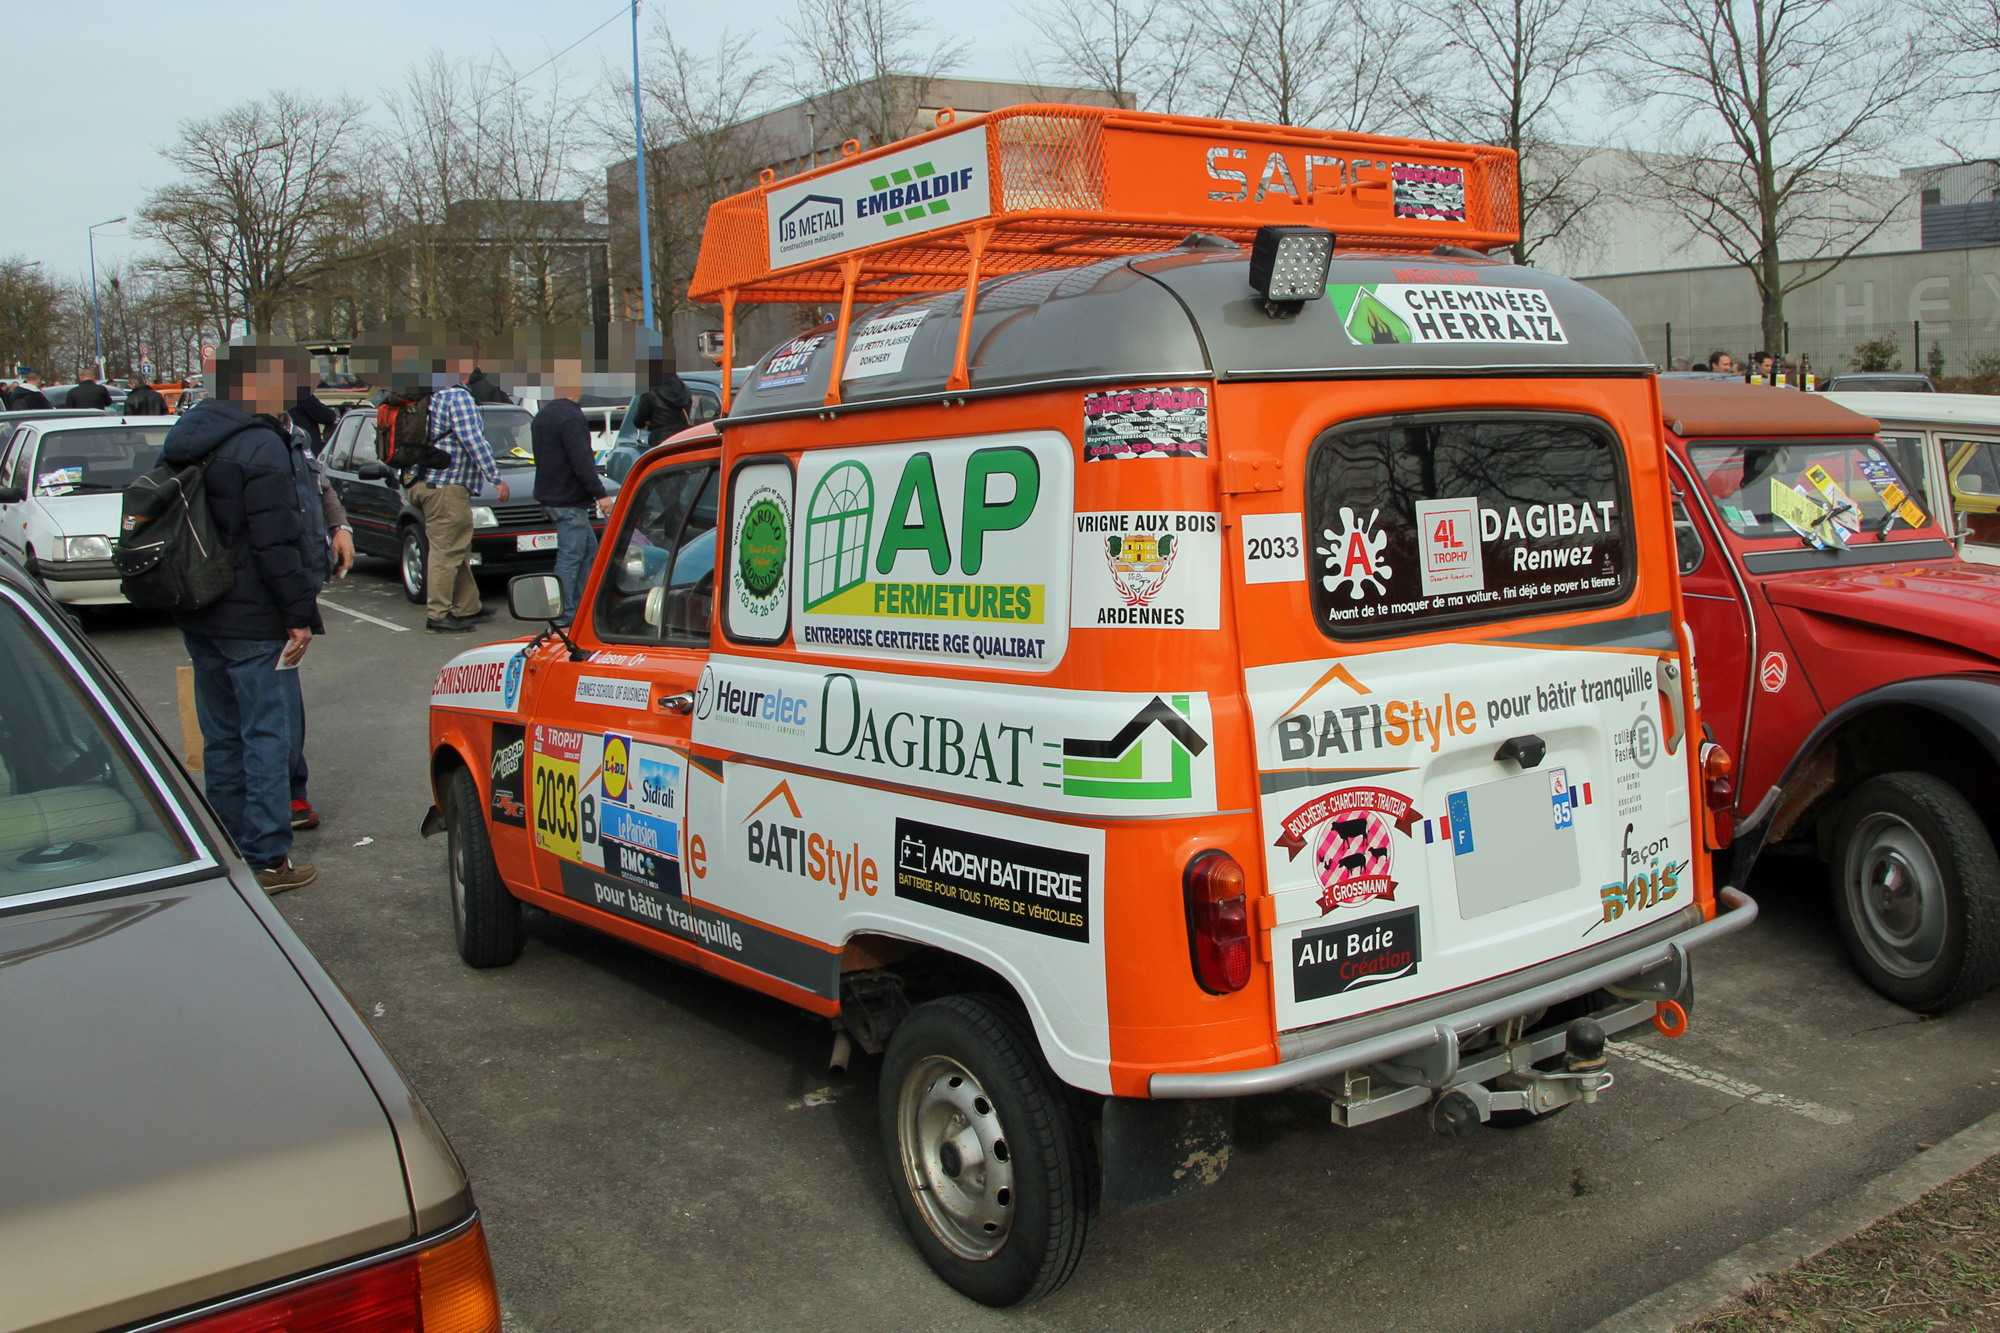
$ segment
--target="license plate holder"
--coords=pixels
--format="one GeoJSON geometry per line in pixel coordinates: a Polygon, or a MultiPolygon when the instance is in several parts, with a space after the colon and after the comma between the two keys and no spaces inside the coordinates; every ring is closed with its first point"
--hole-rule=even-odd
{"type": "Polygon", "coordinates": [[[557,549],[557,534],[553,532],[518,534],[515,540],[517,552],[527,552],[550,551],[557,549]]]}

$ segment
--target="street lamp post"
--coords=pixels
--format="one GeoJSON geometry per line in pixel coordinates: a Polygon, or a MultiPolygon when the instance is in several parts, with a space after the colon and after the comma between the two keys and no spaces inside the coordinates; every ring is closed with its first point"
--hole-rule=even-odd
{"type": "Polygon", "coordinates": [[[632,7],[636,189],[638,213],[638,246],[640,254],[643,305],[641,322],[644,327],[653,328],[654,314],[652,272],[649,239],[644,140],[640,82],[639,40],[639,0],[633,0],[632,7]]]}
{"type": "Polygon", "coordinates": [[[98,288],[94,257],[94,233],[96,229],[125,222],[127,218],[122,215],[118,218],[92,225],[88,230],[92,284],[93,327],[95,344],[97,375],[100,383],[105,379],[105,360],[102,344],[98,288]]]}

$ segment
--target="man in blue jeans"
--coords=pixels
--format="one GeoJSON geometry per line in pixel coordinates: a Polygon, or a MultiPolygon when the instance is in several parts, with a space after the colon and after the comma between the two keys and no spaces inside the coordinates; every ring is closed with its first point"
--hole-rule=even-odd
{"type": "Polygon", "coordinates": [[[562,589],[563,607],[558,624],[568,625],[576,614],[586,573],[599,543],[591,519],[610,509],[602,477],[596,469],[589,428],[579,406],[582,383],[582,361],[558,359],[553,363],[553,399],[543,405],[534,418],[531,431],[536,471],[534,495],[557,530],[555,572],[562,589]]]}
{"type": "Polygon", "coordinates": [[[235,561],[235,582],[225,597],[201,611],[174,614],[192,660],[208,799],[266,891],[273,894],[312,883],[315,869],[291,864],[289,688],[279,668],[295,668],[323,626],[316,600],[315,568],[325,569],[325,540],[309,531],[298,461],[283,418],[309,368],[300,348],[246,342],[226,349],[211,377],[212,396],[190,407],[167,434],[162,458],[177,467],[208,460],[207,491],[212,514],[235,561]]]}

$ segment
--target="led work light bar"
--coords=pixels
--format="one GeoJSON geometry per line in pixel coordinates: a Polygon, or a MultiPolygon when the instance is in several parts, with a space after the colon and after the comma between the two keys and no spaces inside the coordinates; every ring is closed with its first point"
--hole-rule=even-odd
{"type": "Polygon", "coordinates": [[[1253,241],[1248,275],[1251,286],[1267,303],[1292,305],[1324,297],[1335,233],[1318,227],[1291,225],[1267,225],[1259,228],[1253,241]]]}

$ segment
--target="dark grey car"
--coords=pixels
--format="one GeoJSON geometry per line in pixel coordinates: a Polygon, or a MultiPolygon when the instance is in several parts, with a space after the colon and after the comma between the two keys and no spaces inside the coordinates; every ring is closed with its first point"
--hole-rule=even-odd
{"type": "Polygon", "coordinates": [[[348,1327],[334,1316],[373,1303],[404,1314],[367,1327],[499,1329],[497,1297],[468,1182],[442,1132],[343,994],[274,909],[166,744],[90,644],[16,563],[0,561],[0,962],[0,1333],[176,1327],[193,1333],[228,1311],[227,1328],[348,1327]],[[255,1322],[248,1310],[267,1303],[293,1310],[296,1322],[255,1322]]]}

